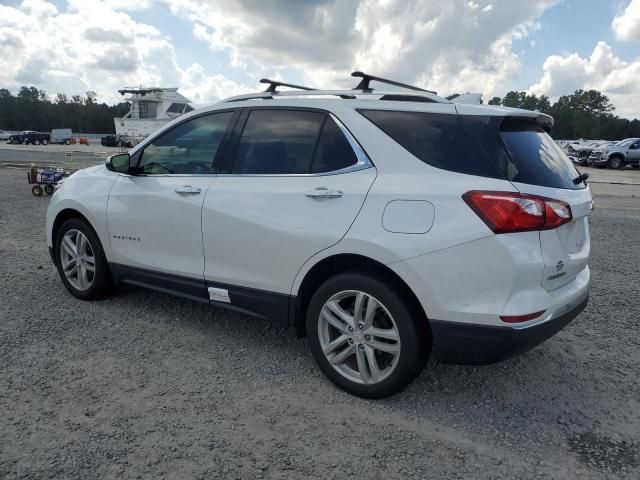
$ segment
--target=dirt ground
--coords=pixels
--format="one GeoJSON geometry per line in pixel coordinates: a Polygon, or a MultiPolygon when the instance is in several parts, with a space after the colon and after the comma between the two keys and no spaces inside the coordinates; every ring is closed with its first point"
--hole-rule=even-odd
{"type": "MultiPolygon", "coordinates": [[[[48,256],[43,223],[48,197],[33,198],[22,169],[0,168],[0,479],[47,478],[82,479],[93,478],[403,478],[554,478],[563,479],[640,478],[640,360],[638,284],[640,267],[640,186],[593,183],[596,207],[592,216],[592,295],[587,309],[567,328],[535,350],[496,366],[472,367],[429,364],[420,377],[403,393],[380,402],[357,399],[335,388],[317,370],[305,341],[256,319],[134,287],[122,287],[112,299],[84,303],[67,294],[48,256]]],[[[640,172],[628,170],[633,183],[640,172]]],[[[0,162],[11,162],[0,154],[0,162]]]]}

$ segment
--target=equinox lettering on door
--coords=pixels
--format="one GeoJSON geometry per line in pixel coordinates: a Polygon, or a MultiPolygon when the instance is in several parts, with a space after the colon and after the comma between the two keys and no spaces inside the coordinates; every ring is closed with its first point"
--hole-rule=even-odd
{"type": "Polygon", "coordinates": [[[113,237],[115,239],[122,240],[135,241],[139,242],[141,241],[141,237],[136,236],[120,235],[114,234],[113,237]]]}

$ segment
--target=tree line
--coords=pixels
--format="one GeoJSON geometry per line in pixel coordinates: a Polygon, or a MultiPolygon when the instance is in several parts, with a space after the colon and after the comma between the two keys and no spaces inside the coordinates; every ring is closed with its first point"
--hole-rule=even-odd
{"type": "MultiPolygon", "coordinates": [[[[562,96],[553,105],[547,96],[530,95],[521,91],[510,91],[503,98],[493,97],[487,104],[492,105],[499,105],[537,111],[551,115],[555,120],[551,135],[556,139],[593,139],[616,140],[632,137],[640,137],[640,119],[631,120],[619,117],[613,113],[614,109],[607,96],[596,90],[584,90],[580,89],[571,94],[562,96]]],[[[452,99],[460,95],[454,94],[446,98],[452,99]]]]}
{"type": "Polygon", "coordinates": [[[52,101],[44,90],[39,90],[35,87],[22,86],[15,97],[8,89],[0,89],[0,129],[17,131],[32,130],[46,132],[56,128],[68,128],[77,133],[115,133],[114,117],[121,117],[127,113],[129,108],[127,103],[121,103],[111,106],[104,103],[98,103],[95,92],[87,91],[84,96],[74,95],[70,98],[63,94],[58,93],[52,101]]]}
{"type": "MultiPolygon", "coordinates": [[[[70,128],[77,133],[114,133],[114,117],[121,117],[128,112],[128,104],[124,102],[109,106],[105,103],[98,103],[95,92],[89,91],[83,96],[75,95],[70,98],[59,92],[52,101],[45,91],[32,87],[22,86],[15,97],[8,89],[0,89],[0,130],[26,130],[49,131],[55,128],[70,128]]],[[[596,90],[576,90],[573,94],[561,96],[553,105],[547,96],[530,95],[525,92],[510,91],[503,98],[493,97],[487,104],[535,110],[554,116],[555,124],[551,134],[555,139],[599,139],[614,140],[632,137],[640,137],[640,119],[630,120],[618,117],[613,113],[614,109],[607,96],[596,90]]],[[[457,93],[446,98],[456,98],[457,93]]]]}

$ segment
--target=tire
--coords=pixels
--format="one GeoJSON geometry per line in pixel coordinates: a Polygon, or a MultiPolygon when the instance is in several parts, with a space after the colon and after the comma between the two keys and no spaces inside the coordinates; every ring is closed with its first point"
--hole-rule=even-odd
{"type": "Polygon", "coordinates": [[[69,139],[65,139],[64,141],[64,145],[70,145],[70,143],[71,143],[69,139]]]}
{"type": "Polygon", "coordinates": [[[36,185],[32,187],[32,193],[33,195],[38,197],[43,195],[43,190],[41,186],[40,185],[36,185]]]}
{"type": "Polygon", "coordinates": [[[54,189],[53,185],[49,184],[46,184],[44,188],[44,192],[48,195],[52,195],[54,193],[54,189]]]}
{"type": "Polygon", "coordinates": [[[335,385],[354,395],[365,398],[383,398],[401,391],[419,374],[428,360],[430,345],[427,325],[421,324],[422,317],[416,314],[406,295],[395,287],[376,277],[357,273],[344,273],[331,278],[319,287],[311,299],[307,311],[306,323],[308,342],[312,353],[320,369],[335,385]],[[363,300],[362,314],[357,316],[359,320],[340,321],[337,315],[327,315],[321,312],[328,312],[327,304],[337,305],[342,313],[352,314],[359,294],[363,300]],[[371,298],[378,303],[372,322],[366,327],[365,315],[368,305],[372,305],[371,298]],[[333,350],[325,355],[327,349],[333,350]],[[371,368],[373,362],[376,368],[371,368]],[[333,321],[327,320],[331,316],[333,321]]]}
{"type": "Polygon", "coordinates": [[[43,139],[41,143],[43,144],[41,145],[46,145],[44,146],[48,145],[49,141],[47,139],[43,139]]]}
{"type": "Polygon", "coordinates": [[[56,234],[54,242],[54,249],[55,263],[62,281],[67,290],[74,296],[83,300],[93,300],[101,298],[113,292],[113,283],[104,251],[97,235],[87,222],[79,218],[71,218],[63,223],[56,234]],[[73,247],[80,252],[80,256],[76,256],[74,261],[69,261],[73,247]],[[63,263],[67,268],[68,272],[71,265],[73,272],[68,276],[64,272],[63,263]],[[93,258],[93,272],[91,272],[91,262],[89,258],[93,258]],[[87,245],[77,235],[83,235],[87,245]],[[72,266],[79,263],[82,267],[79,269],[72,266]],[[63,240],[67,246],[63,246],[63,240]]]}
{"type": "Polygon", "coordinates": [[[33,142],[34,145],[40,145],[41,141],[39,139],[35,139],[33,142]]]}
{"type": "Polygon", "coordinates": [[[619,156],[613,156],[609,161],[609,167],[613,169],[621,169],[624,165],[623,159],[619,156]]]}

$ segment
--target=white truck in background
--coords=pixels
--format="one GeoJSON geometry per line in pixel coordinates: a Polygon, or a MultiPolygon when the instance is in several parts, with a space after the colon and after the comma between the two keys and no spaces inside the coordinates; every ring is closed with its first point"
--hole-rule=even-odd
{"type": "Polygon", "coordinates": [[[52,129],[51,134],[50,143],[69,145],[71,143],[73,135],[72,130],[68,128],[62,129],[52,129]]]}

